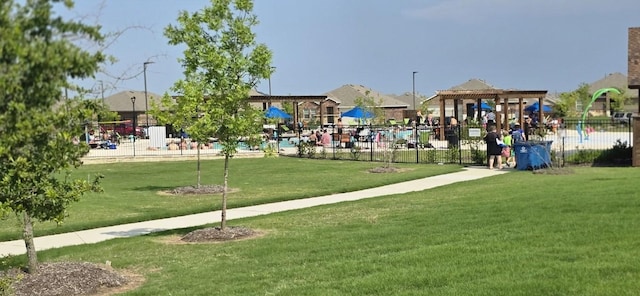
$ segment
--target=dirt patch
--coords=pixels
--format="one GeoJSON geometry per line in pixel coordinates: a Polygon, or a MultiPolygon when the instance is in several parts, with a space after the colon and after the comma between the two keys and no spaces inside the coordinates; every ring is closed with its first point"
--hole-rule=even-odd
{"type": "Polygon", "coordinates": [[[137,288],[144,281],[142,277],[129,272],[126,276],[115,271],[110,266],[83,262],[58,262],[54,263],[44,263],[40,264],[38,273],[34,274],[28,274],[16,269],[8,271],[7,275],[17,280],[12,286],[16,296],[28,295],[32,296],[45,295],[51,296],[74,295],[99,295],[104,296],[126,291],[137,288]]]}
{"type": "Polygon", "coordinates": [[[213,227],[195,230],[187,234],[179,240],[186,243],[218,242],[221,242],[239,240],[257,237],[262,235],[260,231],[255,231],[249,228],[238,226],[234,226],[232,227],[225,227],[223,230],[219,227],[213,227]]]}
{"type": "MultiPolygon", "coordinates": [[[[179,187],[172,189],[158,192],[158,194],[163,195],[198,195],[215,194],[219,194],[224,192],[224,187],[221,185],[201,185],[200,187],[192,186],[187,186],[179,187]]],[[[238,190],[234,188],[228,188],[227,193],[237,192],[238,190]]]]}
{"type": "Polygon", "coordinates": [[[405,168],[387,167],[374,167],[376,168],[369,169],[368,172],[371,173],[391,173],[402,172],[407,170],[409,170],[405,168]]]}

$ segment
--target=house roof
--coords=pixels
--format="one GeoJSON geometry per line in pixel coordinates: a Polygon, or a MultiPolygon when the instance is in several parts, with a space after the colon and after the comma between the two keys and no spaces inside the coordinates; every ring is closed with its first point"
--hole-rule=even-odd
{"type": "MultiPolygon", "coordinates": [[[[448,89],[447,91],[453,91],[486,90],[495,90],[496,88],[485,81],[480,79],[472,78],[465,82],[454,86],[448,89]]],[[[438,92],[428,98],[424,101],[433,102],[432,100],[438,96],[438,92]]]]}
{"type": "MultiPolygon", "coordinates": [[[[137,112],[145,112],[145,91],[122,91],[105,98],[105,104],[109,110],[119,112],[129,112],[133,110],[133,104],[131,100],[132,96],[136,98],[135,104],[137,112]]],[[[153,101],[159,106],[162,99],[162,96],[151,92],[147,92],[147,100],[149,109],[151,109],[152,103],[153,101]]]]}
{"type": "Polygon", "coordinates": [[[617,72],[613,73],[607,75],[603,78],[589,84],[589,93],[592,94],[603,88],[615,88],[621,91],[623,91],[628,95],[635,94],[628,87],[628,77],[621,73],[617,72]]]}
{"type": "Polygon", "coordinates": [[[474,79],[476,78],[468,80],[468,81],[458,85],[452,87],[448,90],[486,90],[495,89],[497,88],[489,84],[485,81],[480,79],[474,79]]]}
{"type": "Polygon", "coordinates": [[[409,104],[399,100],[392,96],[384,94],[362,85],[347,84],[324,94],[329,98],[340,104],[339,105],[340,109],[356,107],[355,100],[358,98],[362,98],[367,96],[372,98],[377,102],[382,100],[381,107],[385,108],[396,107],[404,108],[409,107],[409,104]]]}
{"type": "MultiPolygon", "coordinates": [[[[413,92],[406,92],[400,95],[389,95],[391,96],[395,98],[395,99],[404,103],[408,106],[413,107],[413,92]]],[[[416,92],[415,97],[416,103],[416,107],[420,106],[423,101],[425,100],[425,96],[420,94],[416,92]]]]}

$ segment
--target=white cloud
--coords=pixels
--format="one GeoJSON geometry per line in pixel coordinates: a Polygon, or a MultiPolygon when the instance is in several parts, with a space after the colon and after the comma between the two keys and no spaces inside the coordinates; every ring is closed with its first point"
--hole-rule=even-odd
{"type": "Polygon", "coordinates": [[[435,21],[474,22],[481,21],[493,18],[506,16],[521,17],[541,15],[548,16],[571,16],[595,13],[608,13],[632,9],[636,9],[640,7],[640,1],[634,0],[618,0],[614,1],[590,0],[443,0],[439,1],[428,1],[428,3],[418,4],[414,9],[407,9],[402,12],[405,15],[410,17],[435,21]]]}

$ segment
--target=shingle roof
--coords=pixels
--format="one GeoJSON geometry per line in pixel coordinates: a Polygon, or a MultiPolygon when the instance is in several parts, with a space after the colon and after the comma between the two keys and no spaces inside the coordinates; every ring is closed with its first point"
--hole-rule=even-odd
{"type": "Polygon", "coordinates": [[[362,98],[366,96],[373,98],[377,102],[381,100],[382,102],[381,107],[409,107],[409,105],[399,100],[392,96],[386,95],[367,87],[360,85],[348,84],[323,94],[340,104],[340,109],[356,107],[355,100],[358,98],[362,98]]]}
{"type": "Polygon", "coordinates": [[[452,87],[448,90],[482,90],[495,89],[497,88],[489,84],[485,81],[480,79],[470,79],[470,80],[461,84],[452,87]]]}
{"type": "Polygon", "coordinates": [[[612,87],[622,91],[625,91],[627,95],[634,94],[628,87],[628,78],[622,73],[617,72],[609,74],[603,78],[589,84],[589,93],[593,94],[598,90],[604,88],[610,88],[612,87]]]}
{"type": "MultiPolygon", "coordinates": [[[[145,111],[145,91],[122,91],[105,98],[105,103],[109,110],[119,112],[128,112],[132,111],[133,105],[130,97],[136,97],[135,105],[136,107],[136,111],[145,111]]],[[[162,104],[161,103],[162,96],[151,92],[147,92],[148,106],[150,110],[153,102],[154,102],[158,105],[162,104]]]]}
{"type": "MultiPolygon", "coordinates": [[[[480,79],[477,79],[473,78],[461,84],[452,87],[447,90],[449,90],[453,91],[476,90],[491,90],[498,89],[493,86],[489,84],[485,81],[480,79]]],[[[433,99],[437,97],[437,93],[427,98],[425,101],[429,101],[430,105],[431,104],[433,99]]]]}
{"type": "MultiPolygon", "coordinates": [[[[406,104],[410,107],[413,107],[413,93],[411,92],[406,92],[400,95],[389,95],[395,98],[397,100],[402,102],[406,104]]],[[[426,100],[424,96],[416,92],[415,97],[416,108],[420,106],[422,102],[426,100]]]]}

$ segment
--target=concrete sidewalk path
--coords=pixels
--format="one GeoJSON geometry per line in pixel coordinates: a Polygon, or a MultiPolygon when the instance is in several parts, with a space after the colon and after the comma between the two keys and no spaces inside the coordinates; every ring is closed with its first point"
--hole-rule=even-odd
{"type": "MultiPolygon", "coordinates": [[[[459,172],[435,176],[378,187],[351,192],[294,200],[231,209],[227,209],[227,220],[258,216],[278,212],[307,208],[320,205],[331,204],[347,201],[352,201],[374,197],[425,190],[458,182],[473,180],[506,173],[510,170],[490,170],[486,168],[465,168],[459,172]]],[[[61,234],[45,236],[35,238],[35,244],[38,251],[48,249],[75,245],[95,243],[111,239],[138,236],[154,232],[198,226],[220,222],[221,211],[213,211],[204,213],[119,225],[99,228],[61,234]]],[[[23,240],[13,240],[15,241],[0,242],[0,257],[10,255],[18,255],[26,253],[25,246],[23,240]]]]}

